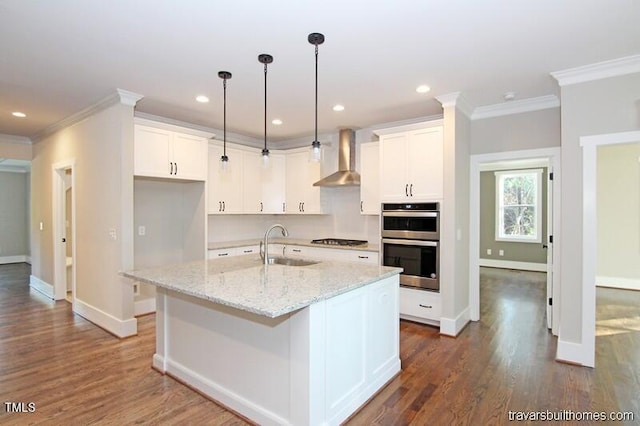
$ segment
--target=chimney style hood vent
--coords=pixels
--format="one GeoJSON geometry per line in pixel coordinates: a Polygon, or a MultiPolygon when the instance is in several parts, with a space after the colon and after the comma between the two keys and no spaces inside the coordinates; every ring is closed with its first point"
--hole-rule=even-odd
{"type": "Polygon", "coordinates": [[[355,132],[351,129],[340,129],[339,136],[338,171],[328,176],[313,184],[315,186],[335,187],[336,186],[359,186],[361,181],[359,173],[355,169],[355,155],[356,151],[355,144],[355,132]]]}

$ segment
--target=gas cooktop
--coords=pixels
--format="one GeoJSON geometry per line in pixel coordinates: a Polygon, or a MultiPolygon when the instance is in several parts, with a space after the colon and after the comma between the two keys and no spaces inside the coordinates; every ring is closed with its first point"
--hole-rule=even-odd
{"type": "Polygon", "coordinates": [[[363,245],[368,243],[368,241],[362,240],[341,239],[335,238],[327,238],[323,239],[316,239],[311,241],[311,243],[316,244],[333,245],[350,246],[354,246],[363,245]]]}

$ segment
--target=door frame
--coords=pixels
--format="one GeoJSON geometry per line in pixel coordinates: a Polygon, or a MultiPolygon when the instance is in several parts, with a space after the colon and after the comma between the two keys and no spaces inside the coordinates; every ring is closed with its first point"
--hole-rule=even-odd
{"type": "Polygon", "coordinates": [[[560,284],[559,280],[560,272],[560,240],[557,236],[561,229],[560,221],[561,185],[561,147],[556,147],[527,150],[499,152],[495,153],[470,155],[470,184],[469,263],[469,303],[470,319],[477,322],[480,318],[479,252],[480,248],[479,238],[480,226],[480,177],[481,165],[494,162],[515,160],[538,159],[548,159],[549,167],[554,173],[553,186],[553,219],[552,228],[556,236],[552,255],[553,261],[553,276],[552,333],[557,336],[560,322],[560,284]]]}
{"type": "Polygon", "coordinates": [[[62,238],[69,238],[66,235],[66,217],[65,212],[66,206],[65,195],[65,175],[67,170],[71,170],[71,215],[73,219],[71,225],[72,263],[71,269],[72,279],[72,306],[75,306],[76,296],[76,219],[76,174],[75,170],[76,160],[73,158],[52,164],[52,208],[53,240],[53,254],[54,300],[64,300],[66,297],[66,275],[67,271],[65,246],[62,243],[62,238]]]}
{"type": "Polygon", "coordinates": [[[595,367],[595,337],[596,315],[596,294],[597,242],[597,148],[601,146],[640,142],[640,131],[623,132],[579,137],[583,153],[583,206],[582,219],[583,223],[582,236],[582,308],[581,312],[582,336],[581,343],[582,365],[595,367]]]}

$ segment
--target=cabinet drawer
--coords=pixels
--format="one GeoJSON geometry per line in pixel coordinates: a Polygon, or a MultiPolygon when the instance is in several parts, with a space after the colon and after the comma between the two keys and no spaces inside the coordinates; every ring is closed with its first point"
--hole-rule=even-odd
{"type": "Polygon", "coordinates": [[[213,259],[236,256],[237,252],[237,248],[225,248],[227,249],[222,249],[208,250],[207,258],[209,259],[213,259]]]}
{"type": "Polygon", "coordinates": [[[412,317],[407,319],[421,320],[420,319],[440,322],[441,313],[441,298],[439,293],[421,290],[418,290],[402,287],[400,289],[400,316],[412,317]]]}
{"type": "Polygon", "coordinates": [[[236,250],[236,255],[240,256],[243,255],[255,254],[259,252],[259,245],[254,245],[250,246],[238,247],[234,250],[236,250]]]}

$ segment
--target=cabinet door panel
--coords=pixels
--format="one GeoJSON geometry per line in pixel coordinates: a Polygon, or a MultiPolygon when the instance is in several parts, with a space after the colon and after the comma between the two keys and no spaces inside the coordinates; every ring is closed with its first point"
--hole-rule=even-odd
{"type": "Polygon", "coordinates": [[[172,158],[175,165],[175,177],[183,179],[204,180],[207,178],[207,149],[208,145],[205,138],[184,134],[174,133],[172,144],[172,158]]]}
{"type": "Polygon", "coordinates": [[[360,190],[361,194],[361,214],[380,214],[379,163],[379,143],[368,143],[361,145],[361,153],[360,157],[361,163],[361,186],[360,190]]]}
{"type": "Polygon", "coordinates": [[[285,201],[285,177],[286,163],[284,154],[271,154],[267,168],[262,168],[260,176],[261,188],[261,203],[262,213],[269,214],[279,214],[283,213],[283,204],[285,201]]]}
{"type": "Polygon", "coordinates": [[[170,131],[143,126],[135,126],[134,139],[134,175],[140,176],[161,177],[170,177],[171,168],[169,156],[172,135],[170,131]]]}
{"type": "Polygon", "coordinates": [[[262,156],[256,152],[243,152],[243,186],[242,190],[243,194],[243,212],[245,213],[254,214],[261,213],[262,191],[262,156]]]}
{"type": "Polygon", "coordinates": [[[435,127],[413,132],[409,135],[408,144],[408,163],[410,190],[410,199],[427,200],[441,199],[443,191],[443,136],[441,127],[435,127]]]}
{"type": "Polygon", "coordinates": [[[209,167],[208,194],[209,214],[221,214],[242,213],[242,176],[243,170],[242,151],[227,146],[227,155],[229,159],[226,169],[223,169],[220,160],[223,152],[223,148],[219,146],[209,146],[209,167]]]}
{"type": "Polygon", "coordinates": [[[407,161],[407,137],[404,133],[403,134],[388,135],[381,138],[380,147],[380,196],[383,201],[394,201],[407,199],[408,190],[407,161]]]}

